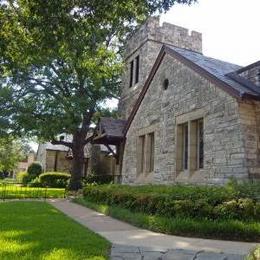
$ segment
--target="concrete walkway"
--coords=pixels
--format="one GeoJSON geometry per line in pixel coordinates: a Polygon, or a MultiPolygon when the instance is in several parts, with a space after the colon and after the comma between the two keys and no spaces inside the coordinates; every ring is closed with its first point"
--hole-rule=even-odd
{"type": "Polygon", "coordinates": [[[243,256],[247,255],[249,251],[257,245],[256,243],[237,242],[206,239],[182,237],[162,234],[138,228],[87,208],[69,201],[60,199],[58,200],[49,200],[49,203],[73,219],[109,240],[113,245],[111,255],[112,259],[195,259],[243,259],[243,256]],[[150,252],[148,258],[143,255],[142,252],[150,252]],[[171,257],[170,256],[174,253],[176,257],[171,257]],[[154,257],[152,257],[151,252],[154,252],[154,257]],[[177,257],[179,254],[183,257],[177,257]],[[169,257],[165,257],[168,253],[169,257]]]}

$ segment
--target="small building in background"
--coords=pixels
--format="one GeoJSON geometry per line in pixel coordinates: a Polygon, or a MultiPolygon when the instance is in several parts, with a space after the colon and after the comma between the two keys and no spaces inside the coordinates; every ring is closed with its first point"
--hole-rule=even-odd
{"type": "MultiPolygon", "coordinates": [[[[63,145],[54,145],[49,142],[45,142],[47,143],[39,144],[36,156],[36,160],[42,164],[44,172],[66,172],[70,173],[72,166],[72,158],[73,160],[72,152],[69,148],[63,145]]],[[[94,173],[100,175],[115,175],[115,160],[110,151],[105,145],[93,145],[89,144],[85,146],[84,153],[84,164],[82,176],[85,177],[90,174],[94,173]]],[[[66,135],[62,139],[66,141],[71,141],[72,137],[66,135]]]]}
{"type": "Polygon", "coordinates": [[[14,172],[15,174],[19,172],[23,172],[27,171],[28,167],[35,161],[35,154],[32,150],[28,155],[26,159],[23,161],[19,162],[17,168],[14,172]]]}

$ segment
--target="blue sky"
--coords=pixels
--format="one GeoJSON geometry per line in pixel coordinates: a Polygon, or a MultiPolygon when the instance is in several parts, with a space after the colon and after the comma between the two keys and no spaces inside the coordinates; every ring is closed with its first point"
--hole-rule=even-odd
{"type": "Polygon", "coordinates": [[[165,14],[161,15],[161,21],[165,21],[171,23],[193,30],[201,32],[203,35],[203,52],[205,55],[220,59],[241,65],[247,65],[260,59],[260,0],[197,0],[199,2],[190,6],[184,5],[175,5],[165,14]]]}

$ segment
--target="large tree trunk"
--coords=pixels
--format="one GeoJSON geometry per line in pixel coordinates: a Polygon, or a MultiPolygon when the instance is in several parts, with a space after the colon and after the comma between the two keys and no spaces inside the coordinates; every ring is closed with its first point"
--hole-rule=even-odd
{"type": "Polygon", "coordinates": [[[73,158],[72,163],[72,173],[71,180],[70,184],[69,189],[75,191],[82,188],[82,176],[84,164],[84,145],[85,147],[84,139],[83,137],[77,134],[75,134],[73,138],[72,149],[73,158]]]}

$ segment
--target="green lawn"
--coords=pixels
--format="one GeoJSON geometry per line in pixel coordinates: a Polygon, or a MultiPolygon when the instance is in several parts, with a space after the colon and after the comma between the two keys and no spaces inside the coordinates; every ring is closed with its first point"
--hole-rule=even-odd
{"type": "Polygon", "coordinates": [[[37,259],[48,260],[66,260],[89,259],[97,260],[108,259],[107,255],[110,248],[110,243],[99,236],[69,218],[50,205],[44,202],[4,202],[0,204],[0,259],[12,259],[33,260],[37,259]]]}
{"type": "Polygon", "coordinates": [[[247,260],[259,260],[260,258],[260,246],[256,246],[258,247],[254,249],[247,258],[247,260]]]}
{"type": "Polygon", "coordinates": [[[0,200],[4,198],[6,199],[10,199],[37,198],[60,198],[64,197],[65,193],[65,189],[61,188],[47,188],[22,187],[21,185],[15,184],[10,184],[6,185],[0,183],[0,200]]]}

